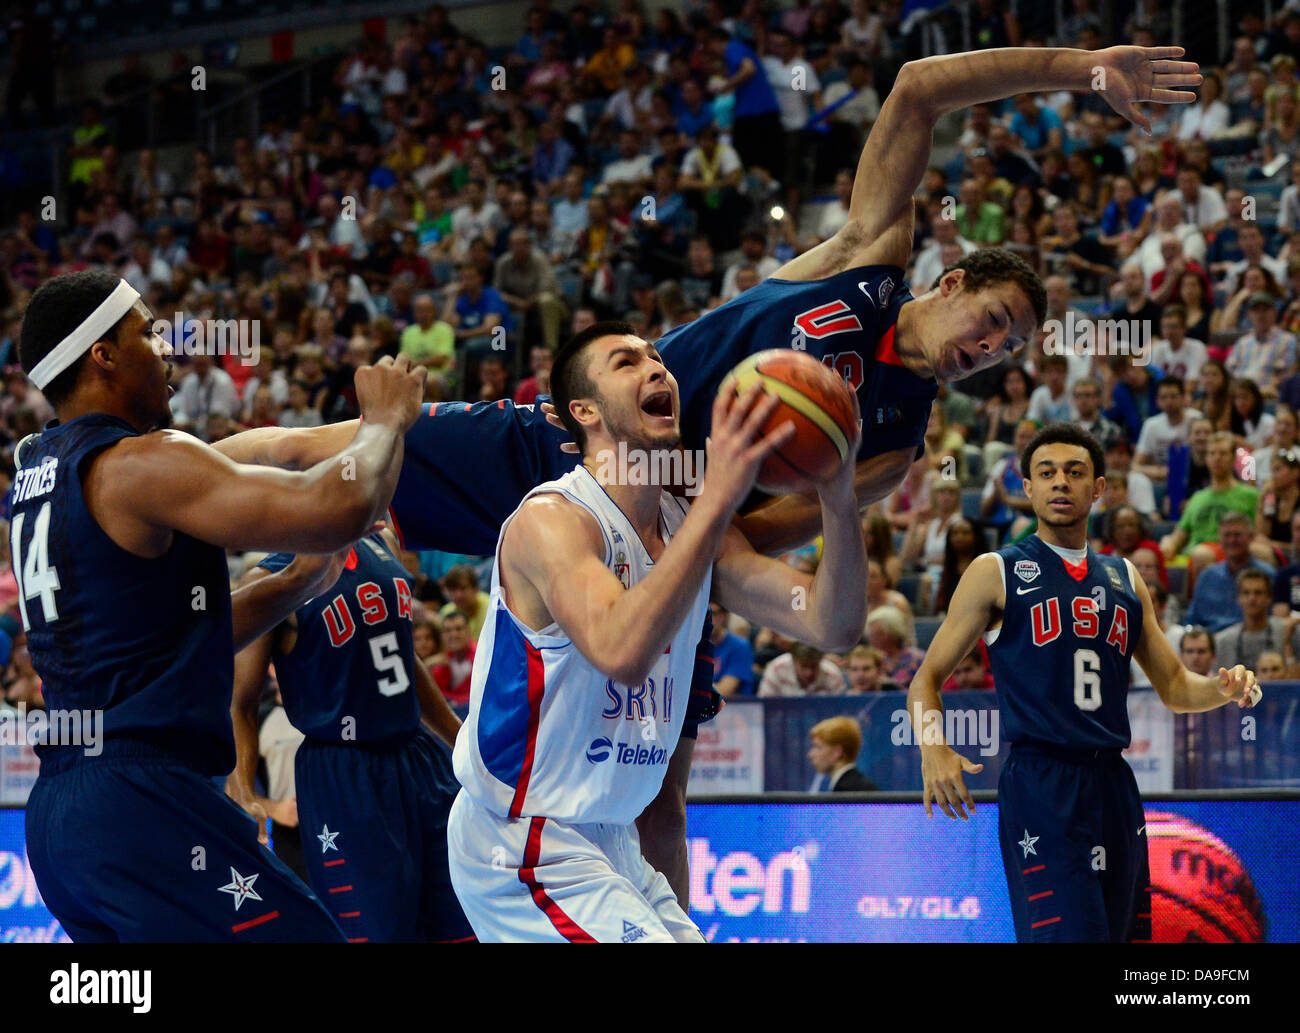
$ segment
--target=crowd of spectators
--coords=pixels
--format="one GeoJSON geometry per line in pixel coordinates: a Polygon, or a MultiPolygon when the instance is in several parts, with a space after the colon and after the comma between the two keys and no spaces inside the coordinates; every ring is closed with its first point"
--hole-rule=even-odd
{"type": "MultiPolygon", "coordinates": [[[[549,389],[551,354],[566,334],[603,317],[627,318],[650,340],[746,290],[845,224],[859,151],[909,47],[898,2],[692,3],[647,14],[636,0],[601,7],[535,0],[516,44],[490,49],[439,6],[404,20],[392,37],[368,35],[337,63],[332,88],[303,110],[269,116],[255,134],[166,154],[118,148],[112,107],[89,102],[69,132],[62,222],[28,210],[0,234],[0,444],[11,445],[50,417],[49,406],[14,365],[24,301],[46,277],[100,263],[117,269],[171,325],[178,369],[175,424],[209,441],[259,425],[308,426],[357,416],[353,371],[382,355],[402,352],[430,369],[428,400],[532,400],[549,389]],[[189,355],[181,338],[192,321],[237,320],[259,333],[253,354],[189,355]]],[[[967,110],[956,146],[929,169],[917,198],[911,290],[920,295],[962,253],[1001,245],[1024,257],[1046,280],[1049,323],[1022,356],[941,392],[920,459],[902,487],[863,520],[873,562],[864,642],[846,656],[830,657],[724,615],[714,620],[722,692],[768,696],[906,688],[922,657],[917,634],[943,612],[972,558],[1033,529],[1018,470],[1019,453],[1040,424],[1066,418],[1087,426],[1105,445],[1107,488],[1092,529],[1096,546],[1130,557],[1159,594],[1162,617],[1180,639],[1184,618],[1202,621],[1219,653],[1294,662],[1291,604],[1300,605],[1293,519],[1300,490],[1300,375],[1295,334],[1300,321],[1300,14],[1286,10],[1271,26],[1250,15],[1190,106],[1151,109],[1151,137],[1122,122],[1095,92],[1020,96],[967,110]],[[1092,348],[1057,347],[1065,333],[1087,327],[1092,348]],[[1268,574],[1270,607],[1260,614],[1254,570],[1268,574]]],[[[408,559],[423,584],[420,652],[452,699],[463,695],[483,612],[478,567],[441,555],[408,559]]],[[[1168,43],[1168,14],[1152,3],[1107,26],[1087,0],[1074,0],[1059,30],[977,0],[969,8],[976,47],[1168,43]]],[[[961,663],[953,687],[992,686],[982,648],[961,663]]],[[[814,566],[816,546],[789,561],[814,566]]]]}

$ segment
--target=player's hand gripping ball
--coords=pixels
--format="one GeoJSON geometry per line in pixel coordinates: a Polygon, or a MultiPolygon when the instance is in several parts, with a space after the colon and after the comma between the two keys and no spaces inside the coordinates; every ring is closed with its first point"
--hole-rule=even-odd
{"type": "Polygon", "coordinates": [[[796,435],[764,461],[757,478],[757,487],[776,495],[811,490],[816,482],[831,478],[847,457],[856,433],[855,405],[851,389],[839,375],[804,351],[789,349],[771,349],[751,355],[732,370],[718,390],[742,393],[757,381],[762,381],[767,391],[777,394],[781,401],[760,431],[764,437],[788,421],[796,426],[796,435]]]}

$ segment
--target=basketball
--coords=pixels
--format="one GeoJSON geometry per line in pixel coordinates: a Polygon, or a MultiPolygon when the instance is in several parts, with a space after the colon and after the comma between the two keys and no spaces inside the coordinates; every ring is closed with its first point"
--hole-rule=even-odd
{"type": "Polygon", "coordinates": [[[1166,813],[1148,814],[1146,827],[1152,891],[1152,941],[1157,942],[1265,942],[1266,927],[1263,909],[1249,874],[1233,850],[1212,833],[1182,817],[1166,813]]]}
{"type": "Polygon", "coordinates": [[[764,436],[791,420],[796,427],[796,436],[765,460],[756,479],[759,488],[774,495],[810,490],[814,481],[831,476],[846,457],[854,436],[856,419],[852,394],[844,379],[806,352],[790,349],[772,349],[756,353],[737,365],[722,383],[720,390],[742,393],[759,380],[781,400],[761,430],[764,436]]]}

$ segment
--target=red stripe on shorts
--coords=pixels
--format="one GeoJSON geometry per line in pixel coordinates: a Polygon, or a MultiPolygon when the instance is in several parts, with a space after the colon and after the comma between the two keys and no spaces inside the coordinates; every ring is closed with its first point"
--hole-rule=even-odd
{"type": "Polygon", "coordinates": [[[593,943],[598,942],[577,925],[549,896],[536,878],[534,869],[540,857],[542,831],[546,818],[532,817],[522,865],[519,871],[519,878],[528,888],[533,900],[544,913],[558,932],[570,942],[581,943],[593,943]]]}
{"type": "Polygon", "coordinates": [[[540,652],[530,643],[525,641],[527,660],[527,692],[529,713],[524,757],[519,778],[510,806],[509,815],[512,819],[520,817],[531,777],[535,756],[536,742],[540,717],[540,708],[544,691],[544,663],[540,652]]]}

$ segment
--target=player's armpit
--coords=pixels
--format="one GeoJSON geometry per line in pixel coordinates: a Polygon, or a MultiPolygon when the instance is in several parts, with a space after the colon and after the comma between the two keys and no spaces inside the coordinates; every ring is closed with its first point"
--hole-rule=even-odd
{"type": "MultiPolygon", "coordinates": [[[[817,495],[813,492],[780,496],[764,503],[737,519],[736,524],[745,538],[758,553],[775,556],[806,545],[822,532],[822,511],[817,495]]],[[[912,448],[901,448],[872,457],[857,464],[854,486],[859,510],[864,509],[889,495],[903,480],[914,459],[915,453],[912,448]]]]}
{"type": "Polygon", "coordinates": [[[996,554],[986,554],[975,559],[962,576],[954,593],[946,617],[936,634],[912,683],[913,691],[931,686],[935,692],[952,673],[956,666],[975,646],[982,635],[1005,605],[1005,589],[996,554]]]}

